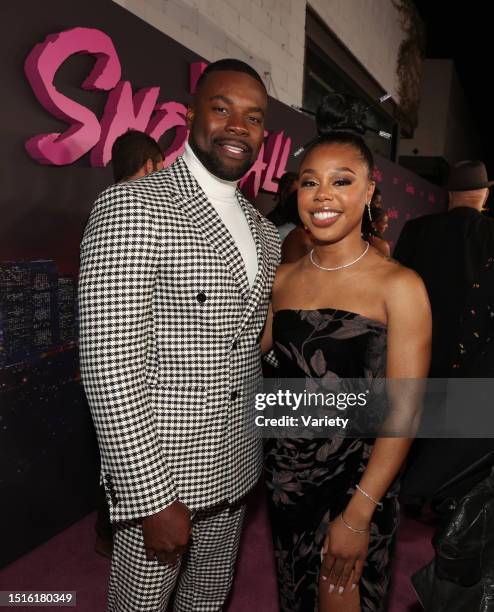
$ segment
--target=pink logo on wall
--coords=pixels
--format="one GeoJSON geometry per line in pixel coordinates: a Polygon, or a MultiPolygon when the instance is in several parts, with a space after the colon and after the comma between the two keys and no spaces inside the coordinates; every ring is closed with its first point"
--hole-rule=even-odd
{"type": "MultiPolygon", "coordinates": [[[[33,136],[24,144],[30,156],[39,163],[53,165],[69,165],[90,152],[90,166],[105,166],[110,161],[112,145],[117,137],[130,129],[144,131],[157,140],[169,130],[175,129],[175,139],[164,153],[165,166],[169,165],[182,153],[187,136],[185,105],[175,101],[159,102],[160,87],[154,86],[143,88],[134,93],[130,81],[121,80],[121,65],[114,44],[108,35],[98,29],[78,27],[51,35],[32,49],[25,61],[25,73],[35,95],[40,103],[48,112],[69,125],[66,131],[33,136]],[[96,63],[82,85],[83,90],[109,91],[102,118],[98,118],[90,109],[60,93],[54,85],[54,77],[61,66],[72,54],[85,53],[96,57],[96,63]]],[[[266,140],[254,165],[240,183],[248,196],[255,197],[261,188],[272,193],[277,190],[276,180],[285,173],[292,140],[281,131],[276,133],[265,132],[266,140]]],[[[203,62],[196,62],[190,66],[190,87],[193,94],[198,78],[207,65],[203,62]]]]}

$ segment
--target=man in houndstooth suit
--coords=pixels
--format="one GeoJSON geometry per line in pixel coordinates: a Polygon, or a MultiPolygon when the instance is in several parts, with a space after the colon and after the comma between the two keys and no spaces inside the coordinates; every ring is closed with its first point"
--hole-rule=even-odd
{"type": "Polygon", "coordinates": [[[186,115],[191,135],[184,155],[168,168],[138,180],[110,187],[99,197],[92,212],[81,244],[80,319],[81,371],[98,436],[104,484],[115,529],[108,609],[114,612],[164,611],[176,584],[174,610],[192,612],[221,610],[231,585],[245,505],[244,498],[257,482],[261,467],[261,443],[245,435],[243,428],[248,387],[260,377],[259,339],[265,321],[273,278],[279,259],[278,231],[239,192],[236,182],[254,163],[263,140],[267,93],[260,77],[247,65],[235,60],[223,60],[210,65],[201,77],[193,104],[186,115]]]}

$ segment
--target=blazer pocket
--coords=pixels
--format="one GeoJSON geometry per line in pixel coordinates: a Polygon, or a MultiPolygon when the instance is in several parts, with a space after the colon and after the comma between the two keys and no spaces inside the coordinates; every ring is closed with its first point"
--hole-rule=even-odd
{"type": "Polygon", "coordinates": [[[192,473],[198,473],[207,468],[208,461],[212,461],[221,446],[227,424],[225,415],[215,408],[208,405],[208,394],[206,388],[197,386],[158,386],[151,389],[150,395],[154,412],[156,432],[162,448],[179,490],[182,485],[182,477],[176,475],[182,473],[184,479],[192,478],[192,473]]]}

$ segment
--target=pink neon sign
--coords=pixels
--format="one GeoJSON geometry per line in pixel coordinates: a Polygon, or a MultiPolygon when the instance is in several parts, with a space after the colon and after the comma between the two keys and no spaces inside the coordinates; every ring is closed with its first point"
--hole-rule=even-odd
{"type": "Polygon", "coordinates": [[[76,53],[86,53],[96,56],[97,60],[91,72],[81,86],[83,89],[108,91],[116,86],[121,76],[121,66],[114,46],[110,38],[101,31],[84,28],[76,28],[48,36],[44,42],[36,45],[25,60],[25,73],[36,96],[43,107],[56,117],[70,124],[69,129],[63,133],[42,134],[31,138],[26,143],[26,148],[30,155],[40,163],[58,165],[63,165],[73,163],[98,143],[101,135],[100,123],[92,111],[57,91],[53,83],[57,70],[67,58],[76,53]]]}
{"type": "MultiPolygon", "coordinates": [[[[159,102],[160,87],[154,86],[143,88],[134,93],[130,81],[121,80],[121,66],[114,44],[108,35],[97,29],[79,27],[47,36],[45,40],[34,47],[25,60],[25,73],[35,95],[42,106],[51,114],[69,125],[66,131],[33,136],[25,144],[26,150],[37,163],[55,165],[69,165],[90,152],[90,166],[104,166],[110,161],[112,145],[116,138],[131,128],[144,131],[157,140],[171,129],[175,130],[174,140],[165,152],[165,166],[169,165],[182,153],[187,136],[185,116],[187,108],[177,101],[159,102]],[[91,110],[59,92],[54,85],[54,77],[61,66],[72,54],[83,53],[96,57],[95,65],[81,86],[85,90],[109,91],[102,117],[98,118],[91,110]]],[[[292,140],[282,132],[265,134],[266,140],[254,165],[241,182],[243,190],[250,196],[256,196],[260,188],[272,192],[277,190],[276,178],[280,178],[285,171],[292,140]]],[[[198,78],[208,64],[197,61],[190,66],[190,91],[194,92],[198,78]]]]}

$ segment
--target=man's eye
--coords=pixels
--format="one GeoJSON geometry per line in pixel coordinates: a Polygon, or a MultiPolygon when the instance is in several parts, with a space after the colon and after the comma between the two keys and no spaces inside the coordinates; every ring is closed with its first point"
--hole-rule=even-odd
{"type": "Polygon", "coordinates": [[[254,116],[250,116],[249,119],[252,123],[256,124],[260,124],[261,122],[261,121],[258,117],[254,116]]]}
{"type": "Polygon", "coordinates": [[[226,108],[222,107],[215,107],[212,109],[216,112],[223,114],[227,112],[226,108]]]}

